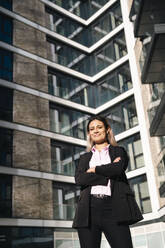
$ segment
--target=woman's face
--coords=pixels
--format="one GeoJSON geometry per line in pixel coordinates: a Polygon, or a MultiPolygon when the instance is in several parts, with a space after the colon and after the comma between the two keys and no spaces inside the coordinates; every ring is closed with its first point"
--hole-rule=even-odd
{"type": "Polygon", "coordinates": [[[89,134],[91,138],[91,139],[94,143],[99,144],[103,143],[107,140],[106,139],[107,130],[106,130],[103,122],[98,120],[94,120],[90,122],[89,127],[89,134]]]}

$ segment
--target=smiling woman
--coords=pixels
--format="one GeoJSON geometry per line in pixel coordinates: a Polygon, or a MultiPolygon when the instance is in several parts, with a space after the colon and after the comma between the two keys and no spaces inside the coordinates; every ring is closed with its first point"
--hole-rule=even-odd
{"type": "Polygon", "coordinates": [[[123,147],[118,146],[108,121],[104,117],[96,116],[90,119],[87,125],[88,145],[88,152],[82,155],[81,157],[75,173],[75,180],[77,185],[81,186],[81,192],[73,224],[73,227],[78,229],[78,232],[81,248],[100,248],[102,231],[112,248],[133,248],[130,232],[129,225],[135,223],[143,218],[134,198],[134,195],[129,186],[126,176],[125,171],[128,165],[128,157],[126,152],[123,147]]]}

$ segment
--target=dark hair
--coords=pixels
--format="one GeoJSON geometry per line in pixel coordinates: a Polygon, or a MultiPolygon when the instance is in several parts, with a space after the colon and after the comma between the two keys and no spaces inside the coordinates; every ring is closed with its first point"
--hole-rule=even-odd
{"type": "Polygon", "coordinates": [[[87,151],[90,151],[94,144],[89,134],[89,127],[90,123],[94,120],[98,120],[102,122],[104,125],[106,130],[110,129],[107,135],[107,139],[108,143],[112,145],[113,146],[118,146],[117,142],[116,141],[112,130],[110,124],[109,124],[107,119],[105,117],[96,115],[97,116],[92,116],[89,120],[87,126],[87,133],[88,131],[87,140],[87,151]]]}

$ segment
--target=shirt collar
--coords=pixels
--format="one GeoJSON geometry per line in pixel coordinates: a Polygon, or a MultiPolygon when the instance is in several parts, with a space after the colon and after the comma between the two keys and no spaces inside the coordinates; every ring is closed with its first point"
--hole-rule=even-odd
{"type": "MultiPolygon", "coordinates": [[[[110,150],[109,149],[110,144],[109,143],[106,147],[102,148],[101,152],[104,151],[110,150]]],[[[97,151],[97,150],[94,145],[91,150],[93,153],[97,151]]]]}

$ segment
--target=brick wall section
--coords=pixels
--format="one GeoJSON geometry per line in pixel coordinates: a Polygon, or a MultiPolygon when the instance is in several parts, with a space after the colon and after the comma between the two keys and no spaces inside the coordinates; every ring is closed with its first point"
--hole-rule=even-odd
{"type": "Polygon", "coordinates": [[[52,182],[48,180],[32,178],[23,177],[17,176],[13,176],[13,217],[17,218],[44,219],[53,219],[53,204],[52,195],[53,197],[52,190],[52,182]]]}
{"type": "Polygon", "coordinates": [[[49,138],[36,135],[18,131],[14,131],[13,138],[13,167],[17,167],[18,168],[34,170],[38,171],[51,172],[51,153],[50,140],[49,138]]]}
{"type": "Polygon", "coordinates": [[[22,92],[18,91],[14,91],[13,102],[13,122],[23,124],[41,129],[49,130],[49,104],[48,100],[32,95],[22,92]]]}
{"type": "Polygon", "coordinates": [[[28,58],[15,54],[14,55],[14,60],[13,77],[13,81],[19,84],[26,86],[30,88],[36,89],[44,92],[48,92],[47,66],[45,65],[28,58]]]}
{"type": "Polygon", "coordinates": [[[45,8],[43,3],[39,0],[13,0],[13,11],[20,15],[25,17],[30,20],[35,22],[43,26],[45,26],[45,8]]]}
{"type": "Polygon", "coordinates": [[[20,22],[16,20],[14,20],[14,26],[13,41],[13,45],[17,47],[21,48],[27,51],[42,57],[46,58],[46,34],[30,26],[20,22]]]}

